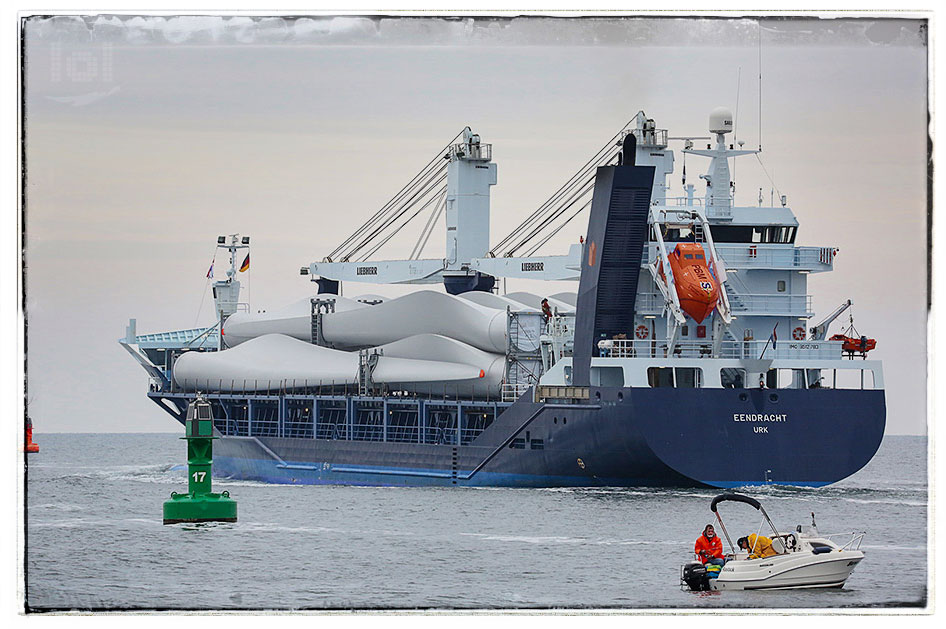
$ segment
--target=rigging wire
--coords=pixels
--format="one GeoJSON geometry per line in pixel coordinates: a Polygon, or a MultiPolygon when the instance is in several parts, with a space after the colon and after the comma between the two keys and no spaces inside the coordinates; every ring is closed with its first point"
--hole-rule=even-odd
{"type": "Polygon", "coordinates": [[[614,138],[603,147],[575,174],[521,224],[511,232],[498,244],[493,248],[493,252],[511,243],[528,229],[532,228],[532,232],[526,235],[524,239],[504,252],[504,257],[510,257],[519,248],[533,236],[535,231],[534,224],[541,219],[543,215],[549,212],[559,200],[576,186],[584,183],[584,179],[590,171],[600,165],[602,153],[609,148],[614,138]]]}
{"type": "Polygon", "coordinates": [[[412,251],[411,255],[409,259],[413,260],[417,260],[423,251],[446,205],[446,188],[444,188],[440,196],[437,204],[434,208],[412,251]]]}
{"type": "Polygon", "coordinates": [[[543,220],[527,238],[513,247],[509,249],[510,254],[515,254],[529,243],[532,239],[540,234],[552,224],[560,216],[593,189],[594,181],[595,177],[592,175],[583,182],[581,188],[572,195],[565,203],[565,205],[559,207],[550,215],[543,220]]]}
{"type": "MultiPolygon", "coordinates": [[[[196,328],[198,324],[199,318],[202,311],[203,304],[207,293],[207,289],[211,279],[208,274],[205,280],[205,285],[201,293],[201,299],[200,303],[195,319],[194,327],[196,328]]],[[[212,269],[215,264],[216,253],[218,249],[215,245],[213,253],[211,268],[212,269]]]]}
{"type": "Polygon", "coordinates": [[[773,179],[769,174],[757,152],[755,155],[763,171],[770,182],[772,186],[778,194],[781,199],[781,195],[782,196],[780,191],[775,183],[773,179]]]}
{"type": "Polygon", "coordinates": [[[434,202],[439,199],[440,195],[446,192],[446,186],[442,186],[422,205],[410,216],[399,225],[396,229],[392,229],[388,235],[363,256],[361,261],[367,260],[373,255],[385,244],[395,236],[415,218],[434,202]]]}
{"type": "Polygon", "coordinates": [[[537,236],[535,225],[546,214],[555,211],[556,204],[576,186],[583,182],[584,178],[588,172],[592,171],[604,161],[609,159],[608,151],[620,140],[625,136],[627,129],[638,116],[634,116],[591,158],[564,184],[536,210],[531,214],[518,226],[489,251],[489,255],[496,257],[497,253],[514,241],[520,239],[516,245],[507,249],[502,253],[503,257],[511,257],[515,252],[537,236]],[[524,232],[526,237],[520,238],[524,232]]]}
{"type": "Polygon", "coordinates": [[[361,237],[360,241],[351,242],[349,247],[339,247],[340,261],[346,261],[353,257],[356,252],[376,237],[378,232],[395,220],[406,210],[405,204],[416,197],[417,192],[424,189],[432,178],[446,173],[446,165],[442,164],[436,168],[427,168],[416,176],[410,185],[401,190],[391,201],[383,212],[375,215],[372,219],[360,227],[358,231],[348,240],[353,241],[355,236],[361,237]]]}
{"type": "MultiPolygon", "coordinates": [[[[414,205],[427,196],[447,178],[445,170],[433,172],[402,206],[379,226],[378,226],[367,236],[352,249],[346,253],[342,260],[348,261],[355,257],[358,252],[369,246],[374,239],[405,215],[414,205]]],[[[376,251],[378,247],[374,246],[368,254],[361,256],[362,261],[376,251]]],[[[398,230],[393,230],[382,242],[387,242],[398,230]]],[[[416,213],[408,219],[408,221],[414,217],[416,213]]]]}
{"type": "Polygon", "coordinates": [[[390,213],[409,191],[422,179],[428,175],[430,170],[446,170],[446,164],[442,161],[444,152],[448,150],[462,134],[462,129],[443,148],[400,190],[373,215],[340,244],[326,257],[327,261],[336,260],[341,252],[363,234],[369,230],[379,221],[383,220],[386,215],[390,213]],[[436,164],[436,168],[430,168],[436,164]]]}
{"type": "Polygon", "coordinates": [[[589,200],[584,204],[558,227],[540,241],[537,245],[527,252],[525,257],[530,257],[535,254],[538,249],[539,249],[557,234],[575,218],[585,210],[591,206],[592,200],[589,200]]]}
{"type": "MultiPolygon", "coordinates": [[[[577,180],[573,186],[578,188],[571,195],[564,199],[556,206],[547,211],[545,217],[514,245],[510,246],[504,255],[510,258],[526,247],[536,238],[542,238],[541,245],[549,240],[541,234],[548,229],[563,215],[571,208],[593,190],[596,174],[595,170],[598,166],[610,164],[614,161],[618,153],[604,155],[589,168],[585,170],[585,176],[583,180],[577,180]]],[[[554,233],[558,233],[563,225],[555,229],[554,233]]],[[[533,246],[531,250],[534,254],[537,247],[533,246]]]]}

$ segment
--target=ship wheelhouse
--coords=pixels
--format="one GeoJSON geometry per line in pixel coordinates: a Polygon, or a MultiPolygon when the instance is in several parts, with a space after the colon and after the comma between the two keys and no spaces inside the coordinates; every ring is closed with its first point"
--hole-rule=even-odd
{"type": "MultiPolygon", "coordinates": [[[[809,325],[814,313],[808,287],[809,274],[833,271],[835,247],[796,246],[799,224],[784,195],[775,204],[765,205],[761,189],[756,206],[735,206],[728,160],[758,151],[734,149],[724,138],[732,129],[724,123],[729,116],[724,110],[711,116],[711,130],[716,136],[716,145],[706,144],[706,149],[694,149],[695,139],[682,138],[685,154],[710,157],[710,167],[700,178],[707,185],[704,197],[696,197],[693,183],[683,182],[685,196],[671,197],[667,178],[673,173],[674,154],[668,147],[668,134],[643,117],[632,134],[636,135],[638,163],[656,166],[651,225],[638,282],[633,333],[602,342],[599,356],[592,359],[592,383],[604,386],[702,388],[884,389],[881,362],[866,360],[866,353],[844,353],[842,341],[826,340],[827,319],[817,326],[809,325]],[[700,322],[679,307],[679,300],[660,274],[662,257],[697,242],[718,260],[727,309],[721,307],[700,322]],[[844,358],[859,358],[856,364],[844,358]]],[[[542,383],[570,384],[570,368],[567,358],[559,365],[550,365],[542,383]]]]}

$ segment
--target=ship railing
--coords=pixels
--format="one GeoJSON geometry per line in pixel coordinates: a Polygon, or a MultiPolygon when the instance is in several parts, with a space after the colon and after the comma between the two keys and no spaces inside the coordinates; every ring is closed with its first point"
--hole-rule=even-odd
{"type": "MultiPolygon", "coordinates": [[[[471,445],[510,404],[467,400],[451,401],[393,398],[347,398],[336,396],[317,397],[291,396],[280,398],[250,394],[243,396],[228,392],[223,394],[200,394],[214,406],[215,428],[227,436],[282,438],[287,437],[342,441],[377,441],[397,443],[421,443],[435,445],[471,445]]],[[[193,398],[197,393],[182,393],[174,397],[193,398]]]]}
{"type": "MultiPolygon", "coordinates": [[[[190,394],[197,392],[212,396],[235,397],[304,397],[373,398],[394,400],[422,400],[449,404],[466,403],[492,403],[516,400],[518,396],[504,400],[504,391],[499,387],[478,386],[474,384],[430,383],[418,383],[407,389],[400,389],[395,386],[373,383],[367,395],[360,391],[358,382],[345,382],[297,379],[277,380],[247,379],[212,380],[204,379],[177,381],[170,376],[168,386],[151,390],[153,392],[190,394]]],[[[520,395],[529,389],[529,384],[507,385],[506,394],[511,395],[518,389],[520,395]]]]}
{"type": "MultiPolygon", "coordinates": [[[[749,294],[728,290],[732,312],[759,315],[776,316],[809,317],[813,315],[811,295],[749,294]]],[[[639,293],[636,298],[635,307],[638,314],[656,316],[662,314],[665,307],[665,301],[662,295],[658,293],[639,293]]]]}
{"type": "Polygon", "coordinates": [[[524,394],[525,394],[532,385],[524,383],[503,383],[501,391],[501,399],[505,402],[513,402],[520,398],[524,394]]]}
{"type": "MultiPolygon", "coordinates": [[[[727,269],[740,268],[757,269],[818,270],[830,270],[833,259],[833,249],[821,247],[789,247],[784,244],[716,243],[715,248],[727,269]]],[[[657,243],[649,243],[642,258],[642,267],[652,263],[658,259],[657,243]]]]}
{"type": "Polygon", "coordinates": [[[773,359],[787,359],[798,358],[828,360],[837,360],[841,358],[842,341],[777,341],[774,349],[769,342],[758,340],[736,341],[723,341],[720,345],[719,355],[713,356],[712,339],[678,341],[675,345],[671,356],[668,340],[613,339],[601,342],[598,347],[603,356],[614,358],[714,358],[737,359],[757,359],[761,357],[773,359]]]}
{"type": "Polygon", "coordinates": [[[491,161],[491,144],[486,144],[482,143],[478,144],[460,143],[452,146],[453,154],[467,159],[487,161],[491,161]]]}
{"type": "Polygon", "coordinates": [[[638,145],[643,146],[664,148],[668,146],[668,129],[635,129],[630,130],[630,134],[634,135],[638,145]]]}
{"type": "Polygon", "coordinates": [[[716,198],[705,208],[705,214],[708,219],[719,218],[732,218],[733,212],[732,208],[733,202],[731,198],[720,199],[716,198]]]}
{"type": "Polygon", "coordinates": [[[671,207],[703,207],[703,198],[694,196],[695,197],[679,196],[677,197],[666,197],[664,200],[664,205],[671,207]]]}

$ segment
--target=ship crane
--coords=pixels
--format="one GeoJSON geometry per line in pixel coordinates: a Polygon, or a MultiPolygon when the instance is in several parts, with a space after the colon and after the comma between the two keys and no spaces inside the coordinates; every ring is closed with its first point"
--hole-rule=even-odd
{"type": "Polygon", "coordinates": [[[826,336],[829,325],[849,308],[853,305],[852,299],[848,299],[839,306],[819,323],[810,329],[810,340],[824,340],[826,336]]]}
{"type": "Polygon", "coordinates": [[[474,290],[490,290],[495,284],[495,278],[537,279],[546,281],[579,280],[583,243],[573,242],[565,255],[536,255],[537,251],[590,206],[595,175],[597,167],[615,163],[627,135],[634,134],[637,140],[637,163],[656,165],[654,201],[663,204],[667,192],[666,178],[673,170],[673,154],[666,149],[667,130],[656,129],[652,119],[639,112],[564,184],[521,224],[491,248],[488,244],[490,216],[490,186],[497,184],[496,164],[492,163],[491,147],[468,127],[447,144],[402,190],[322,260],[301,268],[300,272],[319,284],[319,292],[338,293],[342,281],[368,282],[379,284],[444,284],[446,290],[454,294],[474,290]],[[377,251],[429,208],[430,213],[408,260],[375,260],[377,251]],[[446,218],[446,256],[440,259],[419,258],[441,216],[446,218]]]}

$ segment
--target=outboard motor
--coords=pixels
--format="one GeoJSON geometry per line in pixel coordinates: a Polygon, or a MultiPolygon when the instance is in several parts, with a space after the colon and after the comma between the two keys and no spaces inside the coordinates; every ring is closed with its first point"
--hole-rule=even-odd
{"type": "Polygon", "coordinates": [[[710,591],[710,579],[705,566],[697,561],[683,565],[681,580],[693,591],[710,591]]]}

